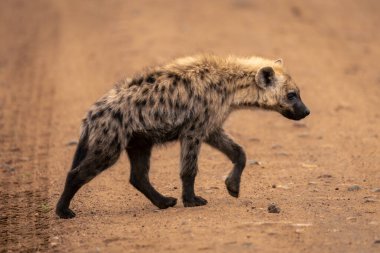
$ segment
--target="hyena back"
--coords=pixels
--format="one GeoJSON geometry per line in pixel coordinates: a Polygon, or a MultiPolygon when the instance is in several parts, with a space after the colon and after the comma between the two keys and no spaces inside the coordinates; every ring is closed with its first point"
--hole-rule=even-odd
{"type": "Polygon", "coordinates": [[[286,117],[295,120],[302,119],[310,113],[301,100],[299,90],[284,68],[281,60],[274,61],[256,57],[245,58],[206,56],[197,56],[179,59],[167,65],[150,69],[133,78],[122,81],[94,104],[83,121],[82,132],[70,171],[67,176],[65,187],[57,206],[56,212],[60,218],[71,218],[76,215],[69,207],[71,200],[79,189],[97,175],[114,164],[118,159],[122,150],[126,150],[131,164],[130,183],[147,197],[153,204],[162,209],[174,206],[178,200],[172,197],[163,196],[150,184],[149,177],[150,158],[153,145],[176,140],[180,140],[181,158],[182,199],[185,207],[201,206],[208,202],[195,194],[194,183],[198,168],[197,161],[201,143],[204,142],[221,151],[233,162],[234,166],[225,182],[230,195],[238,198],[241,175],[245,166],[246,157],[242,147],[235,143],[224,131],[222,127],[230,112],[240,108],[251,108],[258,107],[279,112],[286,117]]]}

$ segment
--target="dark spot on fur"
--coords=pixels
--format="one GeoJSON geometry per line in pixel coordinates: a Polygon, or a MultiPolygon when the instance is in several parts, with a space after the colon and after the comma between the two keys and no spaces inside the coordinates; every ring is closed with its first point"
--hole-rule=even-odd
{"type": "Polygon", "coordinates": [[[123,125],[123,116],[119,110],[115,111],[114,112],[113,110],[112,117],[118,121],[120,125],[123,125]]]}
{"type": "Polygon", "coordinates": [[[106,135],[108,134],[109,129],[107,128],[103,128],[103,134],[106,135]]]}
{"type": "Polygon", "coordinates": [[[153,97],[152,95],[149,99],[149,106],[152,107],[154,106],[155,102],[154,98],[153,97]]]}
{"type": "Polygon", "coordinates": [[[224,104],[226,99],[225,95],[223,94],[221,98],[222,100],[221,99],[222,104],[224,104]]]}
{"type": "Polygon", "coordinates": [[[91,120],[94,120],[102,116],[103,116],[104,112],[104,110],[100,110],[98,111],[91,116],[91,120]]]}
{"type": "Polygon", "coordinates": [[[146,82],[152,84],[156,81],[155,77],[153,75],[149,75],[146,79],[146,82]]]}
{"type": "Polygon", "coordinates": [[[166,76],[170,79],[171,79],[176,83],[181,79],[179,75],[173,72],[170,73],[166,76]]]}
{"type": "Polygon", "coordinates": [[[141,93],[143,96],[147,94],[149,90],[146,86],[142,91],[141,93]]]}
{"type": "Polygon", "coordinates": [[[141,126],[145,127],[145,123],[144,119],[141,108],[139,111],[139,122],[143,125],[141,126]]]}
{"type": "Polygon", "coordinates": [[[170,95],[172,95],[174,93],[175,87],[172,85],[170,85],[169,90],[170,95]]]}
{"type": "Polygon", "coordinates": [[[182,104],[180,109],[183,111],[187,110],[187,105],[186,104],[182,104]]]}
{"type": "Polygon", "coordinates": [[[94,155],[97,156],[101,155],[103,152],[101,149],[98,149],[94,151],[94,155]]]}
{"type": "Polygon", "coordinates": [[[178,111],[179,110],[181,106],[179,101],[176,101],[175,107],[178,111]]]}
{"type": "Polygon", "coordinates": [[[133,86],[137,86],[142,84],[143,80],[143,77],[137,77],[139,78],[134,78],[131,82],[129,86],[129,87],[133,86]]]}
{"type": "Polygon", "coordinates": [[[162,86],[161,89],[161,93],[164,93],[166,89],[166,86],[162,86]]]}
{"type": "Polygon", "coordinates": [[[147,101],[145,100],[147,99],[144,99],[136,101],[136,107],[140,108],[140,109],[145,106],[146,106],[147,101]]]}
{"type": "Polygon", "coordinates": [[[159,90],[159,85],[156,84],[154,88],[154,92],[158,92],[159,90]]]}
{"type": "Polygon", "coordinates": [[[190,81],[188,78],[182,78],[182,81],[185,86],[189,86],[191,82],[190,81]]]}
{"type": "Polygon", "coordinates": [[[209,111],[207,107],[204,109],[204,113],[206,119],[207,118],[209,117],[209,111]]]}
{"type": "Polygon", "coordinates": [[[201,80],[204,80],[205,74],[202,70],[199,74],[201,80]]]}
{"type": "Polygon", "coordinates": [[[172,108],[173,107],[173,103],[171,99],[169,97],[168,101],[169,107],[172,108]]]}
{"type": "Polygon", "coordinates": [[[120,150],[120,144],[118,135],[115,135],[114,139],[112,141],[111,146],[115,148],[116,150],[120,150]]]}
{"type": "Polygon", "coordinates": [[[100,106],[106,103],[104,102],[106,101],[101,100],[99,102],[98,100],[95,104],[95,106],[99,107],[100,106]]]}
{"type": "Polygon", "coordinates": [[[160,116],[158,111],[155,111],[154,114],[154,118],[157,122],[159,120],[159,116],[160,116]]]}
{"type": "Polygon", "coordinates": [[[161,105],[164,105],[165,104],[165,100],[163,96],[161,96],[159,101],[161,105]]]}

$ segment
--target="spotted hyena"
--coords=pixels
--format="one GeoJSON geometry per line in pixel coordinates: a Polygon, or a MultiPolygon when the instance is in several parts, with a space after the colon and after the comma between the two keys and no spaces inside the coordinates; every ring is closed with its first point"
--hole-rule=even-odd
{"type": "Polygon", "coordinates": [[[256,57],[246,58],[206,56],[205,55],[178,59],[169,64],[147,70],[131,79],[124,80],[118,84],[92,106],[82,123],[82,131],[71,169],[68,173],[64,190],[57,205],[56,212],[60,218],[71,218],[76,215],[69,207],[71,201],[77,191],[85,184],[117,161],[123,149],[127,152],[130,163],[130,183],[141,192],[156,206],[163,209],[176,205],[176,198],[163,196],[150,184],[149,177],[150,158],[153,145],[179,140],[181,148],[180,176],[182,180],[182,199],[185,207],[203,206],[208,202],[194,192],[194,183],[198,168],[197,164],[200,147],[203,142],[221,151],[233,162],[234,166],[225,182],[229,194],[237,198],[239,194],[240,180],[246,161],[246,156],[241,146],[237,144],[224,132],[222,125],[232,111],[242,108],[252,108],[257,107],[278,112],[291,120],[299,120],[307,116],[310,112],[301,100],[299,90],[294,81],[284,68],[281,60],[274,61],[256,57]]]}

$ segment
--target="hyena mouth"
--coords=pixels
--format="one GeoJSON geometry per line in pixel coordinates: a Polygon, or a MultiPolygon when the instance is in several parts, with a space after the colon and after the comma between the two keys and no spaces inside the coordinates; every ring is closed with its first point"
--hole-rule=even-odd
{"type": "Polygon", "coordinates": [[[293,120],[300,120],[304,118],[310,114],[309,108],[308,110],[307,108],[301,112],[296,113],[290,110],[286,110],[281,112],[282,115],[287,118],[293,120]]]}

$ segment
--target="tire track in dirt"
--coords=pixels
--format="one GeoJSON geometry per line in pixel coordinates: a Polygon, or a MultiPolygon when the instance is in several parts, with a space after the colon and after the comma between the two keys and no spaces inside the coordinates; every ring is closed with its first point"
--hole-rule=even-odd
{"type": "Polygon", "coordinates": [[[1,155],[0,160],[1,169],[0,176],[0,211],[1,215],[0,222],[0,246],[1,252],[17,251],[22,252],[34,252],[49,248],[49,219],[48,212],[51,208],[48,204],[48,176],[44,173],[47,169],[51,128],[52,107],[54,100],[54,87],[50,84],[47,72],[49,58],[45,55],[54,44],[57,22],[49,22],[47,26],[43,24],[44,19],[54,20],[54,10],[44,2],[25,3],[21,2],[15,2],[7,5],[7,12],[3,18],[10,23],[14,23],[13,30],[23,34],[24,40],[13,40],[11,31],[5,31],[3,38],[8,38],[4,46],[14,48],[9,54],[2,53],[5,57],[6,63],[1,73],[1,117],[0,134],[1,144],[0,151],[1,155]],[[18,16],[24,8],[31,10],[26,18],[18,16]],[[22,22],[15,22],[16,19],[30,23],[27,26],[22,22]]]}

